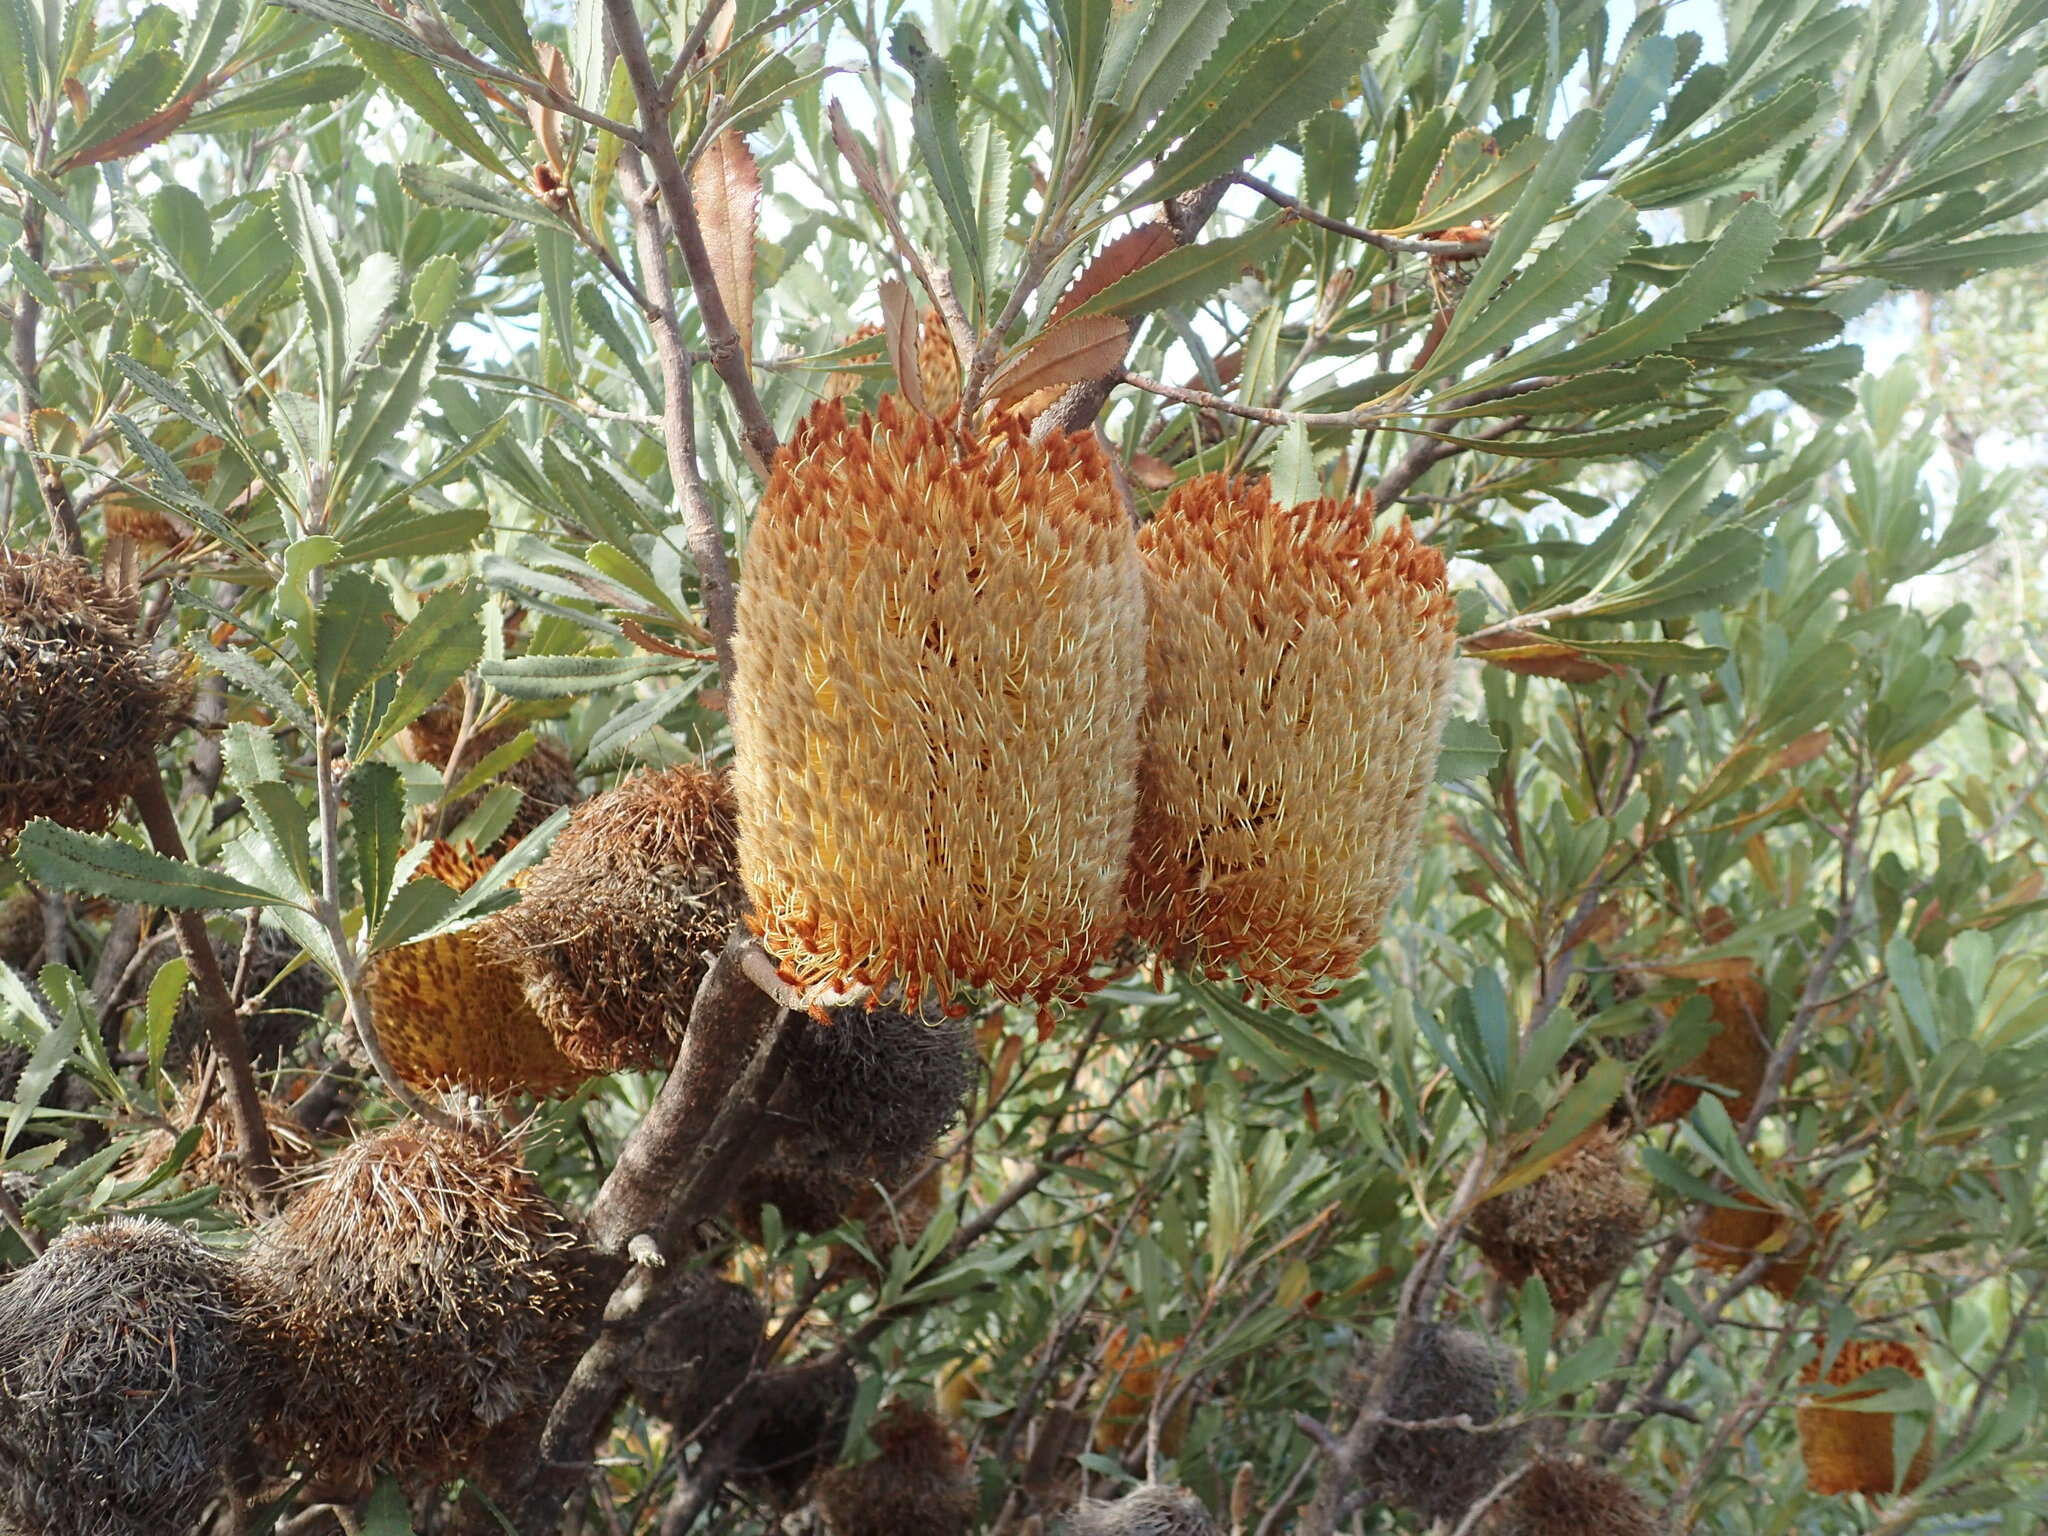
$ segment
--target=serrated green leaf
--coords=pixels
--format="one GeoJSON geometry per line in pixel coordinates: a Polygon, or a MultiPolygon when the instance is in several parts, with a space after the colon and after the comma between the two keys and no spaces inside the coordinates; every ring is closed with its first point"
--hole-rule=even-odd
{"type": "MultiPolygon", "coordinates": [[[[1415,234],[1490,217],[1519,203],[1526,183],[1533,178],[1547,151],[1543,140],[1530,135],[1500,154],[1484,156],[1476,170],[1460,178],[1446,175],[1422,202],[1414,218],[1390,229],[1390,233],[1415,234]]],[[[1461,141],[1453,140],[1453,152],[1461,141]]],[[[1485,143],[1486,136],[1473,135],[1485,143]]]]}
{"type": "Polygon", "coordinates": [[[179,1003],[188,980],[189,968],[182,956],[172,956],[151,980],[147,993],[145,1015],[148,1062],[152,1074],[160,1071],[179,1003]]]}
{"type": "Polygon", "coordinates": [[[456,173],[422,165],[410,164],[400,167],[399,178],[404,191],[425,205],[481,213],[491,217],[541,225],[555,225],[556,219],[537,198],[509,187],[493,186],[456,173]]]}
{"type": "Polygon", "coordinates": [[[1487,1189],[1485,1198],[1493,1198],[1527,1185],[1549,1171],[1580,1136],[1602,1118],[1627,1087],[1628,1070],[1613,1057],[1601,1056],[1572,1084],[1529,1149],[1487,1189]]]}
{"type": "Polygon", "coordinates": [[[462,288],[462,268],[452,255],[442,253],[423,264],[415,275],[408,291],[408,311],[415,321],[437,333],[445,322],[462,288]]]}
{"type": "Polygon", "coordinates": [[[1590,612],[1605,616],[1643,619],[1679,617],[1739,600],[1751,589],[1764,560],[1765,548],[1762,538],[1745,528],[1723,528],[1712,531],[1663,565],[1653,576],[1608,594],[1590,612]]]}
{"type": "Polygon", "coordinates": [[[512,698],[529,700],[548,699],[578,695],[676,671],[677,660],[660,656],[605,657],[578,655],[554,656],[520,656],[483,664],[479,672],[486,683],[512,698]]]}
{"type": "Polygon", "coordinates": [[[17,857],[33,878],[54,888],[179,909],[289,905],[289,898],[196,866],[151,853],[115,837],[70,831],[44,819],[31,822],[20,836],[17,857]]]}
{"type": "Polygon", "coordinates": [[[1455,782],[1480,778],[1489,773],[1503,753],[1502,744],[1485,721],[1454,717],[1446,722],[1434,775],[1435,783],[1455,782]]]}
{"type": "Polygon", "coordinates": [[[85,121],[63,139],[59,152],[59,162],[91,163],[93,152],[144,121],[165,104],[183,69],[176,54],[168,49],[155,49],[125,60],[91,106],[85,121]]]}
{"type": "Polygon", "coordinates": [[[280,227],[298,262],[300,273],[300,295],[314,339],[316,370],[320,385],[321,409],[316,443],[303,445],[314,458],[324,459],[332,438],[350,362],[348,343],[350,331],[346,284],[336,255],[304,177],[287,173],[281,180],[276,206],[280,227]]]}
{"type": "MultiPolygon", "coordinates": [[[[75,1056],[84,1028],[84,1020],[78,1010],[62,1010],[55,1023],[40,1039],[22,1069],[12,1091],[14,1105],[8,1119],[4,1139],[0,1141],[0,1157],[10,1154],[20,1131],[29,1123],[47,1090],[75,1056]]],[[[49,823],[32,823],[30,831],[35,827],[49,823]]]]}
{"type": "Polygon", "coordinates": [[[446,691],[481,660],[484,644],[482,613],[486,595],[480,587],[467,584],[441,588],[427,600],[414,620],[406,625],[383,659],[383,671],[402,670],[400,682],[363,751],[376,751],[443,697],[446,691]]]}
{"type": "Polygon", "coordinates": [[[1701,199],[1730,186],[1744,169],[1764,156],[1789,150],[1819,130],[1832,100],[1832,93],[1817,80],[1802,80],[1699,138],[1660,151],[1612,183],[1611,191],[1642,208],[1661,208],[1701,199]]]}
{"type": "Polygon", "coordinates": [[[343,782],[342,790],[351,815],[364,908],[364,921],[372,930],[379,924],[388,903],[399,857],[403,849],[404,791],[399,772],[392,765],[380,762],[359,762],[343,782]]]}
{"type": "Polygon", "coordinates": [[[1558,460],[1622,457],[1696,439],[1720,428],[1731,418],[1725,410],[1708,410],[1689,413],[1648,425],[1560,434],[1541,438],[1468,438],[1420,429],[1407,429],[1470,450],[1523,459],[1558,460]]]}
{"type": "Polygon", "coordinates": [[[40,72],[40,44],[25,0],[0,0],[0,124],[5,126],[14,142],[25,145],[32,138],[28,117],[32,81],[40,72]]]}
{"type": "Polygon", "coordinates": [[[913,86],[911,117],[913,136],[926,172],[974,275],[982,268],[974,183],[969,180],[962,154],[956,86],[945,60],[932,52],[917,24],[907,19],[898,22],[892,34],[891,57],[910,75],[913,86]]]}
{"type": "Polygon", "coordinates": [[[1693,366],[1678,357],[1653,356],[1633,365],[1602,370],[1518,394],[1506,401],[1496,400],[1461,406],[1444,407],[1433,403],[1426,407],[1430,415],[1439,420],[1515,415],[1580,414],[1657,401],[1680,389],[1693,376],[1693,366]]]}
{"type": "Polygon", "coordinates": [[[315,617],[314,646],[315,691],[325,720],[338,722],[361,690],[384,670],[384,661],[393,639],[388,620],[395,618],[388,593],[381,583],[365,573],[351,570],[332,575],[315,617]]]}
{"type": "Polygon", "coordinates": [[[283,71],[245,89],[220,96],[192,112],[179,131],[188,132],[202,129],[214,133],[240,131],[277,122],[311,107],[323,106],[349,96],[361,87],[363,71],[344,65],[314,64],[283,71]]]}
{"type": "Polygon", "coordinates": [[[242,785],[244,799],[252,817],[271,844],[298,885],[298,894],[309,898],[313,889],[309,822],[305,809],[294,792],[285,784],[271,779],[242,785]]]}
{"type": "MultiPolygon", "coordinates": [[[[396,326],[385,340],[377,364],[364,373],[355,390],[337,450],[331,493],[337,505],[346,505],[345,494],[375,456],[400,441],[433,376],[438,338],[437,330],[416,322],[396,326]]],[[[345,545],[351,532],[345,520],[338,528],[345,545]]]]}

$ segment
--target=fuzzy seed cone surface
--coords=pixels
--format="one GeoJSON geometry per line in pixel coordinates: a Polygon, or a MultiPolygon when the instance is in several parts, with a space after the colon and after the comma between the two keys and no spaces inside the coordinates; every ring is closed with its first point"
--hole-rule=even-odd
{"type": "Polygon", "coordinates": [[[709,959],[722,949],[739,911],[733,807],[724,775],[692,763],[634,776],[577,806],[544,860],[525,875],[520,902],[481,925],[478,937],[490,955],[516,968],[530,1001],[565,1056],[591,1073],[671,1065],[709,959]]]}
{"type": "Polygon", "coordinates": [[[819,1471],[842,1454],[859,1383],[853,1369],[843,1361],[820,1360],[783,1368],[760,1379],[755,1387],[756,1422],[734,1462],[734,1480],[743,1487],[767,1495],[785,1507],[792,1505],[819,1471]]]}
{"type": "Polygon", "coordinates": [[[1223,1536],[1223,1530],[1199,1499],[1183,1488],[1147,1484],[1114,1501],[1085,1500],[1069,1517],[1064,1527],[1065,1536],[1223,1536]]]}
{"type": "Polygon", "coordinates": [[[850,1007],[831,1010],[828,1024],[800,1021],[775,1107],[777,1113],[848,1160],[874,1158],[895,1161],[922,1155],[952,1127],[973,1084],[978,1064],[971,1027],[963,1020],[929,1019],[897,1010],[850,1007]]]}
{"type": "MultiPolygon", "coordinates": [[[[1887,1494],[1893,1492],[1896,1478],[1894,1451],[1894,1414],[1830,1406],[1877,1390],[1834,1394],[1828,1397],[1803,1399],[1796,1410],[1798,1435],[1809,1488],[1820,1494],[1887,1494]]],[[[1916,1379],[1924,1379],[1924,1371],[1913,1348],[1896,1341],[1858,1339],[1844,1344],[1825,1376],[1828,1387],[1843,1388],[1880,1369],[1895,1368],[1916,1379]]],[[[1897,1491],[1909,1492],[1925,1478],[1932,1461],[1934,1427],[1931,1421],[1897,1491]]],[[[1802,1383],[1817,1384],[1828,1345],[1823,1338],[1816,1356],[1802,1372],[1802,1383]]]]}
{"type": "Polygon", "coordinates": [[[919,379],[928,410],[935,416],[946,416],[960,403],[962,382],[959,356],[944,320],[936,309],[927,309],[922,316],[916,362],[919,379]]]}
{"type": "Polygon", "coordinates": [[[784,1233],[826,1233],[845,1220],[866,1186],[861,1170],[836,1157],[831,1148],[813,1137],[786,1139],[739,1180],[727,1210],[736,1229],[757,1246],[766,1240],[760,1211],[771,1204],[778,1211],[784,1233]]]}
{"type": "Polygon", "coordinates": [[[698,1274],[681,1282],[647,1327],[639,1348],[627,1364],[627,1382],[644,1404],[674,1427],[679,1437],[692,1438],[711,1414],[745,1381],[764,1342],[766,1314],[759,1300],[744,1287],[711,1274],[698,1274]]]}
{"type": "Polygon", "coordinates": [[[109,591],[89,565],[72,557],[0,551],[0,844],[8,844],[28,821],[41,816],[80,830],[101,830],[144,775],[156,772],[155,750],[170,736],[188,701],[183,674],[170,659],[153,654],[135,637],[133,603],[109,591]]]}
{"type": "Polygon", "coordinates": [[[1407,873],[1438,754],[1456,645],[1455,614],[1441,553],[1419,543],[1405,526],[1375,536],[1370,502],[1319,501],[1285,509],[1273,501],[1268,483],[1207,474],[1178,489],[1141,535],[1151,599],[1147,741],[1130,894],[1136,931],[1166,955],[1214,977],[1235,968],[1258,993],[1301,1009],[1355,971],[1407,873]]]}
{"type": "Polygon", "coordinates": [[[1662,1536],[1665,1528],[1650,1504],[1618,1477],[1604,1468],[1546,1455],[1535,1460],[1485,1525],[1486,1536],[1662,1536]]]}
{"type": "MultiPolygon", "coordinates": [[[[1456,1428],[1407,1430],[1384,1428],[1363,1467],[1361,1477],[1375,1497],[1433,1520],[1455,1521],[1507,1473],[1523,1440],[1521,1428],[1482,1433],[1456,1428]]],[[[1477,1333],[1443,1324],[1424,1324],[1399,1368],[1386,1409],[1389,1418],[1408,1422],[1466,1416],[1476,1425],[1489,1425],[1518,1402],[1513,1357],[1508,1351],[1477,1333]]]]}
{"type": "Polygon", "coordinates": [[[173,1536],[188,1529],[223,1486],[226,1467],[244,1444],[270,1373],[248,1320],[248,1304],[229,1264],[182,1230],[153,1219],[119,1217],[66,1231],[37,1261],[0,1288],[0,1528],[26,1536],[173,1536]]]}
{"type": "MultiPolygon", "coordinates": [[[[185,1129],[197,1124],[201,1132],[178,1171],[177,1180],[187,1189],[216,1186],[220,1206],[245,1221],[256,1219],[262,1203],[247,1179],[234,1126],[234,1117],[225,1094],[216,1088],[202,1111],[197,1103],[202,1082],[196,1076],[181,1092],[168,1117],[170,1124],[143,1137],[119,1165],[119,1177],[136,1180],[153,1172],[169,1159],[185,1129]]],[[[266,1097],[260,1102],[267,1123],[271,1155],[279,1171],[286,1174],[311,1162],[316,1155],[310,1136],[286,1106],[266,1097]]]]}
{"type": "MultiPolygon", "coordinates": [[[[376,954],[364,973],[378,1038],[399,1077],[418,1088],[464,1088],[488,1095],[527,1093],[539,1096],[570,1092],[589,1075],[558,1048],[553,1036],[529,1002],[517,972],[485,946],[475,926],[376,954]]],[[[463,855],[444,841],[434,844],[418,875],[436,880],[464,892],[492,868],[494,858],[463,855]]]]}
{"type": "MultiPolygon", "coordinates": [[[[238,994],[238,1002],[261,1001],[240,1015],[252,1065],[259,1073],[277,1070],[323,1013],[333,988],[325,972],[309,961],[289,970],[303,951],[287,934],[261,925],[238,994]]],[[[207,1039],[195,989],[188,984],[175,1013],[165,1052],[165,1066],[180,1073],[205,1049],[207,1039]]],[[[214,938],[214,951],[225,981],[233,989],[241,966],[241,942],[214,938]]]]}
{"type": "MultiPolygon", "coordinates": [[[[523,798],[491,852],[504,852],[561,808],[581,799],[574,765],[562,743],[546,735],[537,735],[532,748],[496,781],[518,787],[523,798]]],[[[430,709],[400,735],[400,747],[410,759],[445,770],[454,756],[461,725],[462,710],[443,704],[430,709]]],[[[513,721],[476,734],[463,746],[461,766],[456,776],[459,780],[486,757],[530,727],[513,721]]],[[[489,785],[449,804],[440,823],[453,830],[473,811],[494,785],[489,785]]]]}
{"type": "Polygon", "coordinates": [[[1007,420],[964,449],[952,431],[885,396],[878,414],[850,423],[836,403],[818,406],[779,456],[748,541],[735,644],[739,670],[731,701],[743,872],[755,928],[793,983],[804,988],[903,985],[903,1007],[946,1003],[967,986],[1040,1003],[1086,990],[1091,967],[1123,930],[1122,878],[1129,852],[1144,683],[1144,593],[1135,539],[1092,433],[1033,443],[1022,425],[1007,420]]]}
{"type": "Polygon", "coordinates": [[[42,952],[44,937],[40,905],[34,892],[23,888],[0,900],[0,961],[20,972],[33,972],[42,952]]]}
{"type": "Polygon", "coordinates": [[[277,1449],[330,1483],[351,1488],[376,1465],[409,1479],[432,1480],[461,1471],[494,1426],[548,1403],[579,1354],[595,1311],[588,1257],[562,1216],[521,1165],[516,1144],[489,1133],[409,1121],[361,1140],[331,1160],[282,1215],[258,1231],[245,1266],[271,1314],[271,1328],[290,1370],[284,1411],[265,1431],[277,1449]]]}
{"type": "Polygon", "coordinates": [[[1715,1205],[1707,1208],[1691,1250],[1705,1268],[1728,1275],[1740,1272],[1759,1256],[1770,1257],[1757,1281],[1782,1299],[1790,1299],[1808,1274],[1840,1219],[1836,1212],[1822,1212],[1817,1220],[1767,1206],[1745,1191],[1731,1192],[1743,1204],[1733,1207],[1715,1205]]]}
{"type": "Polygon", "coordinates": [[[1479,1204],[1466,1230],[1495,1274],[1507,1285],[1518,1288],[1533,1274],[1543,1277],[1558,1317],[1568,1317],[1625,1266],[1655,1214],[1649,1194],[1620,1138],[1603,1128],[1589,1135],[1554,1167],[1529,1183],[1479,1204]]]}
{"type": "Polygon", "coordinates": [[[1767,1035],[1769,1000],[1767,990],[1751,965],[1749,974],[1709,981],[1702,987],[1710,1001],[1717,1032],[1694,1059],[1671,1067],[1672,1076],[1651,1099],[1645,1110],[1646,1125],[1671,1123],[1689,1116],[1704,1091],[1715,1091],[1722,1098],[1731,1120],[1740,1127],[1751,1112],[1767,1071],[1772,1047],[1767,1035]]]}
{"type": "Polygon", "coordinates": [[[961,1438],[928,1410],[899,1399],[884,1407],[869,1429],[880,1454],[866,1462],[832,1469],[819,1478],[814,1498],[830,1536],[970,1536],[979,1507],[978,1491],[961,1438]]]}

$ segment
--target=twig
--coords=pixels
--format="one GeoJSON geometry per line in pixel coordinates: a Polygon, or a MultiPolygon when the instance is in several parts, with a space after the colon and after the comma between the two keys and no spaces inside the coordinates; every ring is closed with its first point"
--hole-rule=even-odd
{"type": "Polygon", "coordinates": [[[1492,249],[1492,240],[1464,241],[1408,238],[1388,234],[1352,224],[1314,210],[1273,184],[1241,170],[1231,180],[1255,191],[1309,223],[1387,252],[1462,259],[1483,256],[1492,249]]]}

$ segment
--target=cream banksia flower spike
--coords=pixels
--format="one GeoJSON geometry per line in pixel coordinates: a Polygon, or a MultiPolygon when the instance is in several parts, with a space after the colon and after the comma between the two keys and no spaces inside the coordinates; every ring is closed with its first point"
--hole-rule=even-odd
{"type": "Polygon", "coordinates": [[[817,992],[902,986],[902,1006],[949,1002],[965,987],[1037,1002],[1077,993],[1125,926],[1121,890],[1131,839],[1144,682],[1144,591],[1135,537],[1092,434],[1035,441],[1007,420],[970,439],[887,398],[876,415],[849,421],[837,402],[819,405],[779,456],[745,549],[732,702],[741,868],[756,931],[791,983],[817,992]]]}
{"type": "Polygon", "coordinates": [[[1168,956],[1214,977],[1234,968],[1257,992],[1303,1009],[1350,974],[1373,943],[1417,844],[1424,793],[1433,776],[1456,646],[1455,614],[1441,554],[1419,543],[1405,526],[1375,535],[1370,501],[1322,500],[1285,509],[1273,500],[1269,484],[1206,474],[1179,488],[1140,536],[1150,587],[1150,698],[1140,817],[1130,885],[1136,933],[1168,956]]]}

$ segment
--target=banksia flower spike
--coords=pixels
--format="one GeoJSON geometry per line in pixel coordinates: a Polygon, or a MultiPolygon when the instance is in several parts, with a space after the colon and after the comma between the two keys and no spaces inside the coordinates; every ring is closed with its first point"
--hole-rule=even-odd
{"type": "Polygon", "coordinates": [[[814,1498],[830,1536],[967,1536],[973,1529],[979,1502],[964,1443],[956,1433],[928,1410],[898,1398],[884,1407],[868,1430],[880,1454],[866,1462],[834,1468],[819,1478],[814,1498]]]}
{"type": "Polygon", "coordinates": [[[9,843],[28,821],[41,816],[80,830],[102,829],[143,776],[157,772],[155,752],[172,732],[186,704],[183,673],[136,636],[134,603],[110,591],[86,562],[65,556],[0,552],[0,844],[9,843]]]}
{"type": "Polygon", "coordinates": [[[1495,1274],[1507,1285],[1519,1288],[1532,1274],[1542,1277],[1559,1318],[1569,1316],[1625,1266],[1655,1214],[1647,1189],[1619,1138],[1602,1127],[1589,1134],[1556,1165],[1532,1181],[1477,1205],[1466,1230],[1495,1274]]]}
{"type": "Polygon", "coordinates": [[[974,1081],[978,1063],[970,1027],[965,1020],[933,1020],[896,1010],[849,1007],[830,1010],[830,1024],[803,1023],[791,1045],[785,1077],[773,1106],[777,1114],[848,1159],[878,1158],[893,1162],[921,1156],[951,1128],[974,1081]]]}
{"type": "Polygon", "coordinates": [[[1585,1463],[1547,1455],[1534,1460],[1482,1528],[1488,1536],[1660,1536],[1665,1527],[1648,1502],[1611,1471],[1585,1463]]]}
{"type": "Polygon", "coordinates": [[[1689,1060],[1667,1064],[1668,1077],[1645,1104],[1644,1119],[1648,1126],[1673,1122],[1689,1116],[1704,1092],[1714,1092],[1723,1102],[1731,1120],[1739,1127],[1748,1119],[1766,1074],[1773,1048],[1767,1034],[1770,997],[1752,962],[1739,975],[1708,980],[1702,989],[1710,1004],[1716,1031],[1689,1060]]]}
{"type": "Polygon", "coordinates": [[[743,1487],[768,1496],[784,1507],[791,1506],[820,1470],[838,1459],[843,1450],[860,1384],[854,1371],[843,1359],[828,1355],[771,1371],[752,1386],[753,1427],[734,1461],[734,1480],[743,1487]]]}
{"type": "Polygon", "coordinates": [[[154,1219],[118,1217],[66,1231],[37,1261],[0,1288],[0,1528],[30,1536],[155,1536],[188,1530],[222,1488],[229,1465],[243,1446],[270,1375],[231,1266],[180,1229],[154,1219]]]}
{"type": "MultiPolygon", "coordinates": [[[[1829,1393],[1804,1399],[1796,1409],[1798,1435],[1809,1488],[1820,1494],[1884,1494],[1910,1491],[1924,1479],[1932,1462],[1933,1426],[1931,1422],[1901,1481],[1897,1474],[1894,1453],[1894,1413],[1836,1406],[1880,1390],[1842,1391],[1867,1376],[1890,1367],[1918,1380],[1925,1374],[1914,1349],[1902,1342],[1856,1338],[1845,1343],[1828,1364],[1825,1380],[1829,1393]]],[[[1818,1353],[1802,1371],[1802,1383],[1818,1385],[1830,1345],[1822,1338],[1818,1353]]]]}
{"type": "MultiPolygon", "coordinates": [[[[378,1038],[399,1078],[424,1088],[465,1088],[486,1094],[528,1093],[543,1096],[570,1091],[590,1075],[559,1050],[552,1035],[528,1001],[517,972],[486,949],[476,927],[438,935],[375,955],[364,976],[378,1038]]],[[[420,872],[462,892],[492,868],[494,859],[464,855],[443,841],[435,843],[420,872]]]]}
{"type": "Polygon", "coordinates": [[[749,539],[740,597],[732,709],[743,872],[755,928],[793,985],[828,991],[901,986],[903,1007],[947,1003],[966,987],[1039,1003],[1080,992],[1123,928],[1121,889],[1134,809],[1144,661],[1143,584],[1134,537],[1101,451],[1090,434],[1033,442],[1021,424],[1005,420],[971,443],[886,397],[878,414],[850,423],[837,405],[820,405],[780,454],[749,539]]]}
{"type": "Polygon", "coordinates": [[[936,309],[926,309],[921,320],[916,365],[927,409],[934,416],[947,416],[960,403],[962,379],[959,356],[945,321],[936,309]]]}
{"type": "Polygon", "coordinates": [[[1424,794],[1433,776],[1455,650],[1455,616],[1442,557],[1402,527],[1375,536],[1370,502],[1319,501],[1283,509],[1267,484],[1207,474],[1178,489],[1140,536],[1151,587],[1150,698],[1141,808],[1129,886],[1137,933],[1168,956],[1214,977],[1235,967],[1249,986],[1283,1004],[1305,1009],[1350,973],[1377,938],[1418,839],[1424,794]]]}
{"type": "MultiPolygon", "coordinates": [[[[240,1155],[232,1111],[224,1095],[208,1092],[204,1079],[196,1076],[181,1092],[170,1116],[171,1124],[142,1137],[120,1165],[123,1178],[140,1178],[159,1169],[169,1158],[184,1130],[196,1124],[201,1129],[179,1169],[178,1178],[186,1188],[216,1186],[220,1205],[243,1219],[254,1219],[264,1207],[259,1192],[250,1185],[240,1155]]],[[[286,1173],[311,1161],[315,1154],[311,1137],[286,1106],[266,1097],[260,1103],[268,1128],[269,1151],[276,1166],[286,1173]]]]}
{"type": "Polygon", "coordinates": [[[323,1483],[353,1489],[374,1466],[417,1481],[445,1477],[467,1466],[493,1429],[550,1401],[582,1347],[596,1302],[589,1256],[519,1160],[516,1144],[480,1129],[448,1129],[410,1120],[363,1139],[330,1161],[283,1214],[258,1231],[245,1267],[269,1314],[271,1331],[288,1369],[283,1410],[265,1431],[278,1450],[311,1470],[323,1483]]]}
{"type": "Polygon", "coordinates": [[[735,826],[730,794],[723,775],[693,763],[634,776],[579,805],[541,863],[525,875],[521,902],[488,920],[479,936],[488,953],[517,969],[529,1000],[567,1058],[589,1071],[666,1067],[673,1061],[700,981],[736,921],[741,896],[735,876],[735,826]]]}

